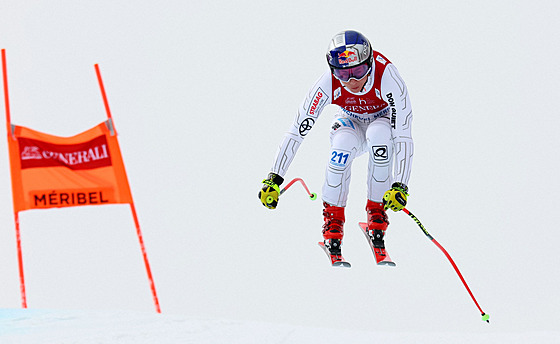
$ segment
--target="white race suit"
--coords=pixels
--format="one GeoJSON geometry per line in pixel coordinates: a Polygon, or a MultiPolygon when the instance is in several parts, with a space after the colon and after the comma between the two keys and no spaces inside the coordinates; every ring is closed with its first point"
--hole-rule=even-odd
{"type": "Polygon", "coordinates": [[[327,164],[325,180],[322,191],[322,200],[330,204],[341,207],[346,206],[352,161],[367,151],[369,156],[367,183],[368,187],[367,198],[375,202],[381,202],[383,195],[391,186],[393,182],[400,182],[408,186],[413,154],[413,140],[411,135],[412,111],[407,88],[396,68],[386,57],[373,50],[374,63],[361,92],[353,93],[344,87],[340,81],[333,76],[330,70],[326,71],[310,90],[300,107],[293,123],[285,134],[270,171],[284,177],[300,145],[319,117],[326,105],[334,104],[339,106],[330,130],[331,154],[327,164]]]}

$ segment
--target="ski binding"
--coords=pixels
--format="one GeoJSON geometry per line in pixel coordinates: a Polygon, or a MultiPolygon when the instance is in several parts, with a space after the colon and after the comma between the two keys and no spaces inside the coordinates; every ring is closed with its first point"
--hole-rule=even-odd
{"type": "Polygon", "coordinates": [[[389,256],[384,246],[384,245],[374,245],[373,238],[369,235],[368,231],[368,227],[367,223],[360,222],[359,224],[360,228],[366,237],[368,241],[370,247],[375,258],[377,265],[397,266],[395,265],[397,264],[393,262],[389,256]],[[377,248],[376,246],[381,246],[377,248]]]}
{"type": "Polygon", "coordinates": [[[333,267],[341,267],[350,268],[351,264],[345,260],[343,256],[340,254],[331,254],[328,248],[325,246],[324,242],[318,242],[319,247],[320,246],[330,259],[333,267]]]}

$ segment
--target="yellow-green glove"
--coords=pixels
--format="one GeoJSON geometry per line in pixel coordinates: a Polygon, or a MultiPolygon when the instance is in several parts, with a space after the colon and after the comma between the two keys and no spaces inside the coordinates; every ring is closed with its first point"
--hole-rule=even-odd
{"type": "Polygon", "coordinates": [[[260,199],[262,204],[266,207],[270,209],[275,209],[277,205],[279,200],[280,190],[279,186],[284,182],[283,178],[276,174],[271,172],[268,176],[267,179],[263,180],[263,186],[258,195],[260,199]]]}
{"type": "Polygon", "coordinates": [[[386,191],[383,197],[383,201],[385,210],[390,209],[396,212],[401,210],[407,205],[408,188],[404,183],[394,182],[390,190],[386,191]]]}

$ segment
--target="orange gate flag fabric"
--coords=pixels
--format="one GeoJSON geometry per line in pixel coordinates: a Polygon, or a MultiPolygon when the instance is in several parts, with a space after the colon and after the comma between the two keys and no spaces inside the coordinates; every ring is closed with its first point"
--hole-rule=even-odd
{"type": "Polygon", "coordinates": [[[11,125],[12,133],[8,140],[11,170],[14,210],[16,212],[33,209],[124,203],[132,204],[132,197],[116,135],[112,129],[112,119],[108,120],[86,131],[72,137],[59,137],[35,131],[25,127],[11,125]]]}

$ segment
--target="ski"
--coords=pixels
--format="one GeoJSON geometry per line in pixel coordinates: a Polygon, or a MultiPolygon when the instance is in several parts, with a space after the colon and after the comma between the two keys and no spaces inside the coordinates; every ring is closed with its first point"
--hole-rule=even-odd
{"type": "Polygon", "coordinates": [[[375,247],[372,239],[367,230],[368,226],[367,223],[360,222],[359,224],[360,228],[366,237],[368,241],[370,247],[374,255],[377,265],[381,265],[396,266],[396,264],[392,261],[384,247],[375,247]]]}
{"type": "Polygon", "coordinates": [[[325,245],[324,242],[318,242],[319,247],[320,246],[330,259],[333,267],[343,267],[350,268],[351,264],[345,260],[343,256],[341,255],[331,255],[330,251],[328,249],[325,245]]]}

